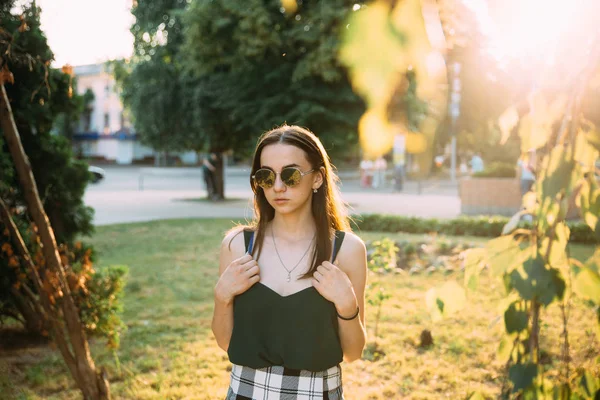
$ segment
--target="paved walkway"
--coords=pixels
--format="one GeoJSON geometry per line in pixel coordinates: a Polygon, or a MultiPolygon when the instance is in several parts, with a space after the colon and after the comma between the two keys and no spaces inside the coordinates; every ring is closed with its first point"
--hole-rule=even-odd
{"type": "MultiPolygon", "coordinates": [[[[105,180],[88,188],[85,195],[85,203],[95,209],[95,224],[100,225],[177,218],[252,218],[252,193],[249,187],[247,171],[242,168],[227,168],[226,191],[227,201],[214,203],[204,200],[206,194],[199,174],[193,173],[178,175],[170,172],[165,174],[148,175],[144,177],[143,191],[139,187],[140,167],[106,167],[107,175],[105,180]]],[[[350,204],[352,213],[377,213],[424,217],[451,218],[460,215],[460,201],[457,195],[456,186],[448,182],[424,182],[420,186],[415,182],[409,182],[402,193],[394,193],[390,188],[374,189],[365,189],[361,188],[353,171],[340,171],[342,183],[341,190],[343,200],[350,204]]]]}

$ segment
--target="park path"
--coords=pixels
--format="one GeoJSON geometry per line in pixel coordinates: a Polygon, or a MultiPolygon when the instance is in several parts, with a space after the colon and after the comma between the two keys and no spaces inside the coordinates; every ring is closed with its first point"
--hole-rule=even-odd
{"type": "MultiPolygon", "coordinates": [[[[203,200],[206,194],[199,174],[154,176],[145,176],[142,191],[139,185],[140,167],[106,167],[107,176],[105,180],[88,188],[84,198],[85,203],[95,209],[94,224],[99,225],[147,221],[161,219],[192,218],[252,218],[251,192],[248,181],[246,167],[236,168],[229,167],[227,171],[226,190],[227,201],[215,203],[203,200]]],[[[410,181],[402,193],[395,193],[389,188],[367,190],[360,187],[353,171],[346,172],[342,171],[340,175],[342,182],[341,191],[343,200],[349,203],[352,213],[375,213],[432,218],[452,218],[460,215],[460,202],[456,187],[448,182],[424,182],[419,189],[417,183],[410,181]]]]}

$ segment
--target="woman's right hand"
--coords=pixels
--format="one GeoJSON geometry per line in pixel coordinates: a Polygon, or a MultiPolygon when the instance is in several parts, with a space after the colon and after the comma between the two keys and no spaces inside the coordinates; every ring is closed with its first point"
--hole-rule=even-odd
{"type": "Polygon", "coordinates": [[[215,296],[217,300],[226,304],[233,302],[234,297],[244,292],[260,280],[258,263],[253,259],[251,255],[244,255],[230,263],[221,275],[215,287],[215,296]]]}

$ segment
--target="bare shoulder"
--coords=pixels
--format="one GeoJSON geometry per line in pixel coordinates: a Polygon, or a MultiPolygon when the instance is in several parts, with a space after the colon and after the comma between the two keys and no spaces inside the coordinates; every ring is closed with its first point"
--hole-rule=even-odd
{"type": "Polygon", "coordinates": [[[219,264],[219,273],[222,274],[231,262],[243,256],[245,252],[244,234],[243,233],[245,226],[239,226],[233,228],[225,234],[220,247],[219,264]]]}
{"type": "Polygon", "coordinates": [[[238,258],[244,255],[245,251],[245,247],[244,236],[243,232],[246,227],[242,226],[238,226],[231,229],[225,234],[221,244],[221,255],[230,255],[232,259],[238,258]]]}
{"type": "Polygon", "coordinates": [[[352,232],[345,232],[345,236],[337,258],[341,268],[347,273],[356,272],[366,269],[366,248],[363,240],[354,233],[352,232]]]}

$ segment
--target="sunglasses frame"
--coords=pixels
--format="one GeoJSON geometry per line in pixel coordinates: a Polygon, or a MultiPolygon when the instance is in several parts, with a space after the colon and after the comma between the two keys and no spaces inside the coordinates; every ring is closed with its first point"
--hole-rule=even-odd
{"type": "MultiPolygon", "coordinates": [[[[308,171],[304,172],[299,168],[290,166],[284,168],[279,172],[275,172],[274,170],[267,168],[260,168],[256,171],[254,175],[251,176],[254,181],[256,185],[264,189],[269,189],[273,187],[278,175],[281,177],[282,172],[287,169],[294,169],[300,173],[300,180],[305,176],[316,171],[314,168],[308,171]],[[264,187],[256,182],[256,173],[261,170],[265,170],[270,172],[275,175],[274,184],[268,187],[264,187]]],[[[300,181],[294,185],[288,185],[282,178],[282,182],[286,187],[290,188],[294,187],[298,185],[300,181]]]]}

